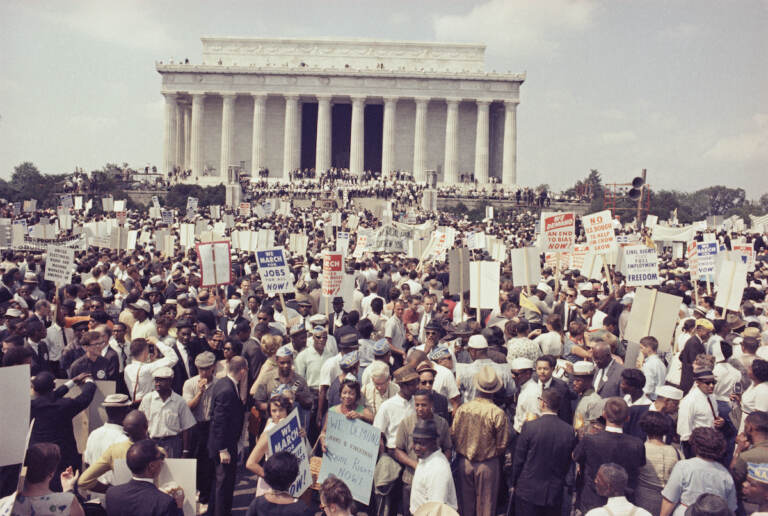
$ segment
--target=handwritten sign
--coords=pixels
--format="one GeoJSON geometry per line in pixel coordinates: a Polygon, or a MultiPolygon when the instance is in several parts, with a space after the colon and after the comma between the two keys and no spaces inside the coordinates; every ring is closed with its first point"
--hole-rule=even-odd
{"type": "Polygon", "coordinates": [[[297,458],[299,463],[299,474],[289,488],[289,493],[296,498],[300,497],[312,483],[309,461],[308,444],[305,438],[299,434],[301,426],[298,413],[298,409],[294,408],[292,412],[269,431],[268,436],[268,444],[270,455],[283,451],[289,452],[297,458]]]}
{"type": "Polygon", "coordinates": [[[344,274],[343,265],[343,255],[340,253],[326,253],[323,259],[323,263],[322,277],[323,279],[322,290],[323,296],[332,297],[339,295],[344,274]]]}
{"type": "Polygon", "coordinates": [[[58,286],[62,286],[66,284],[70,281],[72,272],[74,271],[74,250],[73,248],[50,245],[46,248],[46,266],[44,280],[53,282],[58,286]]]}
{"type": "Polygon", "coordinates": [[[354,499],[366,506],[369,502],[380,439],[380,430],[358,419],[348,419],[343,415],[334,411],[329,411],[327,415],[326,444],[327,450],[323,458],[321,469],[317,481],[321,482],[331,475],[341,479],[349,488],[354,499]]]}
{"type": "Polygon", "coordinates": [[[714,282],[715,278],[715,268],[718,249],[718,243],[713,241],[713,242],[698,243],[696,247],[697,267],[698,275],[702,280],[714,282]]]}
{"type": "Polygon", "coordinates": [[[697,243],[696,241],[692,241],[687,244],[686,252],[688,263],[688,265],[692,280],[697,281],[698,279],[698,270],[697,243]]]}
{"type": "Polygon", "coordinates": [[[616,246],[616,242],[610,210],[605,210],[594,214],[586,215],[582,220],[587,240],[591,251],[597,254],[602,254],[610,252],[616,246]]]}
{"type": "Polygon", "coordinates": [[[286,263],[284,248],[280,247],[279,248],[269,249],[256,252],[258,268],[261,279],[264,292],[268,294],[273,294],[294,292],[295,289],[290,270],[286,263]]]}
{"type": "Polygon", "coordinates": [[[562,252],[570,250],[574,244],[575,234],[575,215],[572,213],[559,213],[545,217],[543,223],[544,230],[543,237],[543,251],[548,252],[562,252]]]}
{"type": "Polygon", "coordinates": [[[239,206],[239,213],[241,217],[250,217],[251,213],[251,204],[247,202],[241,202],[239,206]]]}

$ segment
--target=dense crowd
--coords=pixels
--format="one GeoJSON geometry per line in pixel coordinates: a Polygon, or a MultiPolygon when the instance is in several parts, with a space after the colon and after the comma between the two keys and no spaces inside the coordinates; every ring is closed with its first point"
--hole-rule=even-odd
{"type": "MultiPolygon", "coordinates": [[[[274,244],[288,249],[294,294],[265,295],[254,252],[232,250],[229,284],[201,287],[201,265],[193,246],[162,253],[153,235],[166,229],[176,236],[185,217],[213,232],[215,223],[207,214],[176,214],[172,225],[129,211],[126,226],[151,236],[131,250],[88,247],[75,253],[75,269],[66,285],[45,282],[45,253],[4,249],[0,266],[2,366],[30,364],[33,427],[25,461],[26,476],[9,514],[178,514],[185,500],[195,500],[199,514],[231,515],[235,482],[248,476],[258,479],[248,515],[350,514],[357,511],[373,515],[674,515],[757,514],[768,509],[768,333],[766,245],[760,233],[713,235],[728,250],[734,238],[743,237],[756,255],[738,310],[723,311],[709,282],[691,280],[688,262],[657,242],[661,281],[655,290],[680,297],[674,335],[664,342],[649,334],[633,343],[626,339],[636,293],[618,269],[587,277],[576,267],[542,266],[540,279],[528,285],[513,283],[509,252],[501,263],[498,306],[475,310],[470,292],[450,288],[452,272],[445,257],[408,257],[405,253],[354,253],[357,233],[383,224],[372,211],[341,208],[341,226],[329,228],[333,214],[321,208],[292,208],[259,218],[228,211],[234,223],[222,237],[237,229],[273,229],[274,244]],[[368,505],[354,502],[347,484],[331,476],[296,499],[287,491],[299,472],[298,458],[287,452],[270,453],[266,435],[297,407],[311,451],[314,475],[327,447],[329,411],[371,424],[382,436],[368,505]],[[323,296],[323,251],[335,249],[335,234],[350,231],[350,246],[344,266],[352,286],[336,297],[323,296]],[[90,433],[84,450],[78,450],[71,419],[90,406],[98,388],[94,381],[115,381],[115,392],[102,401],[108,422],[90,433]],[[197,492],[153,485],[165,457],[197,460],[197,492]],[[291,234],[308,236],[307,252],[290,250],[291,234]],[[125,482],[117,481],[120,460],[130,469],[125,482]]],[[[501,239],[506,249],[536,245],[535,215],[523,211],[503,220],[476,222],[418,211],[418,222],[455,231],[454,248],[464,248],[470,231],[501,239]]],[[[421,203],[422,187],[408,181],[345,184],[349,196],[392,199],[395,221],[421,203]]],[[[343,178],[253,185],[257,197],[306,198],[335,192],[343,178]]],[[[2,467],[2,496],[16,490],[20,465],[2,467]]],[[[81,211],[72,211],[74,226],[98,219],[81,211]]],[[[550,197],[529,191],[530,204],[547,205],[550,197]]],[[[54,212],[18,214],[32,223],[54,212]]],[[[490,250],[474,249],[473,260],[490,260],[490,250]]],[[[577,223],[577,243],[585,240],[582,225],[577,223]]]]}

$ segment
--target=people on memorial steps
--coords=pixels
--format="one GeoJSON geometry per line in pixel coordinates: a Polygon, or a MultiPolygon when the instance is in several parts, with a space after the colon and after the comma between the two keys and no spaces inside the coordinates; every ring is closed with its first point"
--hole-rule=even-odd
{"type": "MultiPolygon", "coordinates": [[[[437,188],[440,197],[508,201],[484,220],[424,210],[425,184],[415,182],[408,171],[354,176],[342,167],[328,170],[296,169],[290,183],[275,182],[267,169],[242,178],[251,212],[238,206],[171,211],[170,221],[156,212],[128,210],[124,222],[112,212],[68,208],[26,210],[0,203],[0,406],[7,407],[0,424],[0,514],[168,514],[335,515],[610,515],[757,514],[768,509],[768,260],[763,224],[746,230],[657,222],[657,229],[620,225],[600,234],[610,245],[608,253],[590,253],[589,217],[575,216],[570,245],[560,253],[545,251],[548,233],[538,211],[557,210],[563,201],[587,204],[591,191],[569,197],[540,189],[478,185],[467,171],[462,184],[437,188]],[[719,253],[707,272],[704,253],[690,260],[686,243],[715,242],[719,253]],[[57,266],[46,269],[47,254],[55,252],[57,266]],[[643,246],[643,252],[623,252],[627,246],[643,246]],[[50,238],[29,238],[40,230],[50,238]]],[[[88,178],[78,171],[64,186],[68,193],[90,200],[88,178]]],[[[167,176],[168,184],[197,179],[178,169],[167,176]]]]}

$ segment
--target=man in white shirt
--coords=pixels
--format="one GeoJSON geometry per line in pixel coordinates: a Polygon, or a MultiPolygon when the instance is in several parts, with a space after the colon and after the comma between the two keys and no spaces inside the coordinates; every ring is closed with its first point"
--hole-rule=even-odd
{"type": "MultiPolygon", "coordinates": [[[[87,440],[83,458],[85,465],[93,465],[112,444],[126,441],[130,438],[124,431],[122,424],[124,417],[131,409],[131,400],[126,394],[109,394],[100,405],[106,409],[107,422],[90,433],[87,440]]],[[[108,485],[112,484],[113,475],[111,472],[99,477],[99,482],[108,485]]]]}
{"type": "Polygon", "coordinates": [[[413,448],[418,460],[413,477],[410,498],[410,513],[414,513],[427,502],[438,502],[449,506],[458,511],[457,496],[450,465],[445,455],[438,445],[438,431],[433,419],[417,421],[413,431],[413,448]]]}
{"type": "Polygon", "coordinates": [[[686,458],[692,458],[694,454],[688,442],[693,430],[700,427],[714,428],[718,429],[723,427],[725,420],[719,416],[717,402],[713,394],[716,381],[713,372],[709,370],[694,371],[694,385],[686,396],[681,400],[678,411],[677,432],[686,458]]]}
{"type": "Polygon", "coordinates": [[[385,328],[385,336],[390,346],[393,355],[399,356],[399,361],[396,361],[396,364],[405,362],[406,329],[402,320],[405,308],[405,302],[399,299],[394,303],[393,315],[387,321],[385,328]]]}
{"type": "Polygon", "coordinates": [[[418,389],[419,381],[418,373],[412,367],[406,366],[395,371],[393,376],[400,389],[397,395],[390,398],[384,402],[376,413],[373,425],[382,432],[382,439],[384,439],[386,448],[390,450],[394,450],[397,430],[400,423],[406,415],[414,411],[412,396],[414,392],[418,389]]]}
{"type": "Polygon", "coordinates": [[[640,339],[640,350],[644,357],[642,371],[645,377],[645,385],[643,389],[645,395],[651,400],[655,400],[655,394],[656,388],[665,384],[667,372],[667,368],[657,353],[658,349],[658,342],[656,338],[652,336],[647,336],[640,339]]]}
{"type": "Polygon", "coordinates": [[[361,301],[361,318],[366,318],[371,311],[371,304],[372,300],[376,298],[381,299],[384,303],[384,299],[378,295],[378,283],[375,281],[370,281],[367,283],[369,294],[363,297],[361,301]]]}
{"type": "Polygon", "coordinates": [[[607,502],[604,506],[595,508],[587,512],[585,516],[652,516],[649,512],[639,507],[634,505],[626,499],[625,492],[628,480],[628,476],[626,470],[620,465],[613,463],[608,463],[601,465],[595,478],[595,484],[597,493],[602,496],[607,497],[607,502]]]}
{"type": "Polygon", "coordinates": [[[155,343],[156,349],[162,353],[163,357],[151,362],[150,358],[149,342],[144,339],[135,339],[131,342],[130,349],[132,362],[125,367],[124,376],[126,386],[132,400],[137,403],[141,401],[143,397],[154,389],[153,372],[158,369],[165,367],[172,368],[178,362],[178,356],[172,348],[158,341],[155,343]]]}
{"type": "Polygon", "coordinates": [[[189,431],[197,422],[184,398],[172,390],[173,370],[168,367],[162,367],[153,372],[155,390],[144,396],[138,408],[146,415],[149,425],[149,437],[166,450],[168,458],[186,458],[190,456],[190,435],[189,431]]]}

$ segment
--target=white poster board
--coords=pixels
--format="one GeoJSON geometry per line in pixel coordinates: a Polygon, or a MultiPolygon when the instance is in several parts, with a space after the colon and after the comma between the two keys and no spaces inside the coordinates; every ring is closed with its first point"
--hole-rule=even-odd
{"type": "Polygon", "coordinates": [[[626,284],[629,286],[647,286],[658,285],[660,282],[658,260],[658,254],[654,248],[650,248],[644,245],[630,245],[622,248],[622,268],[626,278],[626,284]]]}
{"type": "Polygon", "coordinates": [[[312,483],[309,461],[309,447],[306,438],[300,435],[301,426],[299,418],[298,409],[294,408],[290,414],[269,430],[268,435],[268,445],[270,456],[281,451],[289,452],[298,459],[299,467],[299,474],[289,488],[289,493],[296,498],[300,497],[312,483]]]}
{"type": "Polygon", "coordinates": [[[552,214],[542,215],[542,227],[544,230],[542,234],[542,250],[546,252],[567,252],[573,247],[575,238],[575,217],[574,213],[558,213],[552,214]]]}
{"type": "Polygon", "coordinates": [[[199,259],[201,275],[201,287],[207,287],[231,283],[231,253],[229,241],[219,241],[219,242],[197,243],[197,252],[199,259]]]}
{"type": "Polygon", "coordinates": [[[525,286],[534,285],[539,282],[541,274],[541,268],[539,254],[539,249],[532,247],[520,248],[511,249],[510,254],[512,266],[512,272],[513,282],[515,286],[525,286]]]}
{"type": "Polygon", "coordinates": [[[675,327],[678,321],[678,315],[682,298],[661,292],[657,290],[640,287],[636,291],[625,334],[625,339],[631,342],[639,343],[640,339],[647,336],[653,336],[659,341],[659,351],[663,353],[672,349],[672,340],[675,327]]]}
{"type": "Polygon", "coordinates": [[[746,287],[747,264],[727,260],[722,262],[718,276],[718,289],[715,299],[715,306],[734,311],[740,311],[743,292],[746,287]]]}
{"type": "Polygon", "coordinates": [[[71,279],[71,275],[74,270],[74,257],[75,249],[61,246],[49,245],[46,249],[46,262],[44,280],[53,282],[59,287],[67,284],[71,279]]]}
{"type": "Polygon", "coordinates": [[[500,266],[500,262],[484,261],[477,261],[469,263],[470,287],[470,307],[481,309],[494,309],[499,307],[500,266]]]}
{"type": "Polygon", "coordinates": [[[0,446],[0,467],[10,465],[23,463],[25,454],[27,435],[30,428],[30,366],[26,364],[17,366],[3,367],[0,371],[0,414],[4,415],[0,420],[0,434],[2,438],[2,446],[0,446]]]}
{"type": "Polygon", "coordinates": [[[339,295],[344,274],[343,261],[343,255],[340,253],[333,253],[327,252],[323,258],[322,281],[322,292],[325,297],[333,297],[339,295]]]}
{"type": "Polygon", "coordinates": [[[284,249],[280,247],[271,249],[256,251],[257,264],[263,287],[265,293],[270,294],[289,293],[295,291],[292,275],[287,263],[284,249]]]}
{"type": "Polygon", "coordinates": [[[612,219],[610,210],[603,211],[587,215],[582,218],[585,234],[591,251],[597,254],[604,254],[609,252],[616,246],[616,242],[612,219]]]}

